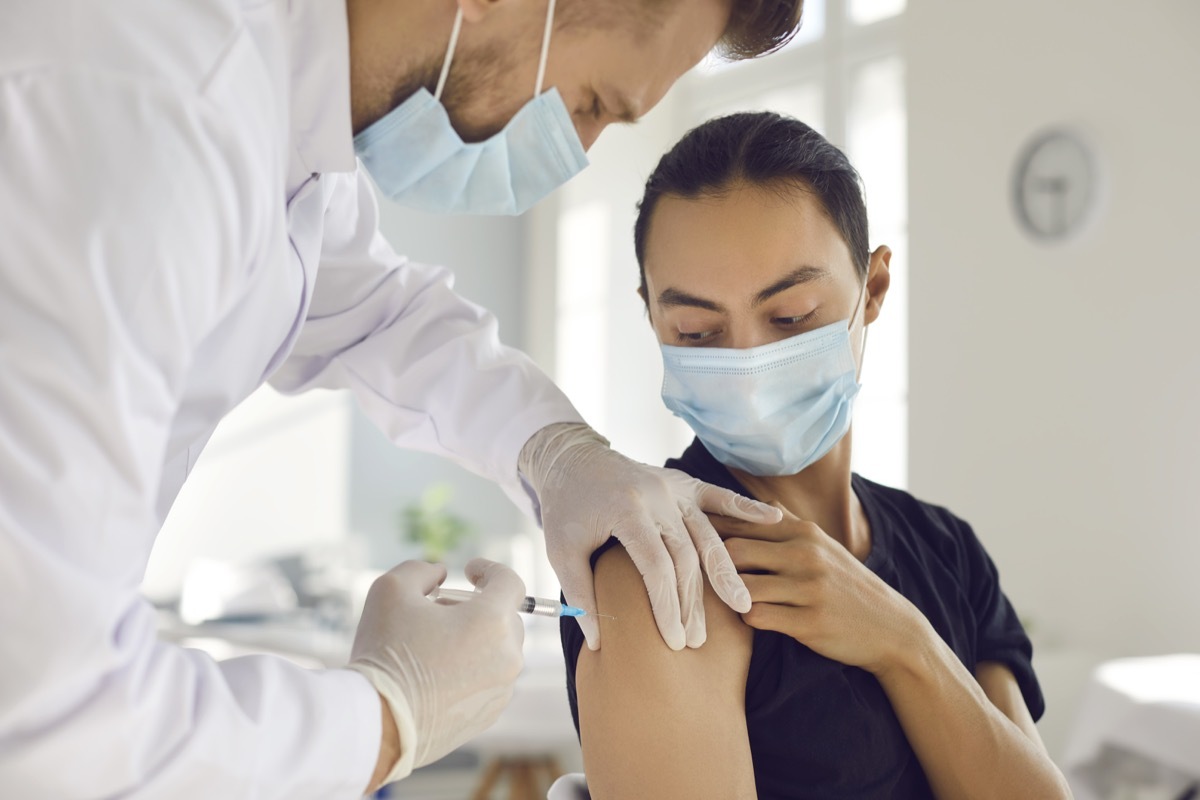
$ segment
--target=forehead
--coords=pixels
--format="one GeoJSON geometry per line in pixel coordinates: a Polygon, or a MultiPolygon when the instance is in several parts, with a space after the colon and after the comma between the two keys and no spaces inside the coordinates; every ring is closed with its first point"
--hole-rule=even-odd
{"type": "Polygon", "coordinates": [[[653,212],[647,233],[644,260],[647,283],[653,295],[667,287],[701,289],[730,296],[755,293],[782,274],[804,265],[825,266],[836,278],[855,276],[849,249],[815,194],[797,183],[782,183],[766,187],[738,183],[718,196],[687,199],[669,195],[661,198],[653,212]]]}
{"type": "Polygon", "coordinates": [[[610,90],[608,100],[618,101],[623,108],[610,111],[628,111],[639,116],[650,110],[680,76],[700,62],[716,45],[728,24],[733,0],[693,0],[664,4],[661,12],[644,12],[637,8],[647,0],[638,0],[622,4],[622,13],[629,17],[614,24],[577,28],[577,39],[568,46],[567,56],[587,65],[593,83],[610,90]]]}

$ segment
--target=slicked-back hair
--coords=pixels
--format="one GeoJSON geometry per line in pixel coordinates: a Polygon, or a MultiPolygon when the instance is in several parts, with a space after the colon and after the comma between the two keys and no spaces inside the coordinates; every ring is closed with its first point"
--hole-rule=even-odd
{"type": "Polygon", "coordinates": [[[799,30],[804,0],[734,0],[730,19],[725,31],[718,43],[717,50],[722,57],[731,60],[742,60],[756,58],[774,52],[788,43],[799,30]]]}
{"type": "MultiPolygon", "coordinates": [[[[732,61],[756,58],[774,52],[789,42],[800,28],[804,0],[732,0],[731,14],[725,30],[714,49],[720,57],[732,61]]],[[[628,0],[601,2],[590,0],[573,0],[573,2],[560,2],[556,11],[557,24],[562,27],[572,27],[577,25],[622,26],[632,35],[636,36],[654,28],[679,4],[690,0],[628,0]]]]}
{"type": "Polygon", "coordinates": [[[646,244],[657,203],[664,196],[692,199],[719,197],[738,184],[785,191],[799,188],[813,194],[846,243],[860,279],[865,279],[869,267],[868,224],[860,177],[843,152],[809,126],[793,118],[770,112],[738,113],[710,120],[689,131],[659,162],[646,183],[634,229],[635,254],[638,260],[642,295],[646,300],[645,260],[646,244]]]}

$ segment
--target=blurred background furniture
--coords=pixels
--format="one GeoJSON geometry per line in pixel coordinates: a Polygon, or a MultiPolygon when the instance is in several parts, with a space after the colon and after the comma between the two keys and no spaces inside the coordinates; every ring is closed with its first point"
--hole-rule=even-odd
{"type": "Polygon", "coordinates": [[[1195,797],[1200,786],[1200,654],[1113,660],[1098,666],[1086,691],[1061,765],[1077,800],[1178,800],[1195,797]]]}

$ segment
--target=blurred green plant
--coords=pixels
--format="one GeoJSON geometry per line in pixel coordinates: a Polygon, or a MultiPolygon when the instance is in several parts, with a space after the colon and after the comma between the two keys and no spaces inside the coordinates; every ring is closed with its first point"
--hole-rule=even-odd
{"type": "Polygon", "coordinates": [[[423,560],[439,563],[460,544],[474,534],[471,523],[448,509],[453,497],[453,487],[446,482],[429,486],[417,502],[404,508],[401,513],[401,528],[404,539],[421,547],[423,560]]]}

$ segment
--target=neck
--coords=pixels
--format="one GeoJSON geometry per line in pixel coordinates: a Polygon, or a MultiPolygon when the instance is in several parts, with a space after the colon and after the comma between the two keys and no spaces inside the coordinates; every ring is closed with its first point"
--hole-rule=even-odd
{"type": "Polygon", "coordinates": [[[388,113],[399,101],[424,86],[432,91],[454,21],[455,5],[414,0],[395,2],[387,0],[346,0],[349,36],[352,128],[355,134],[388,113]]]}
{"type": "Polygon", "coordinates": [[[801,519],[815,523],[828,535],[843,545],[860,560],[864,560],[871,550],[871,536],[865,514],[851,486],[851,434],[849,431],[827,455],[798,474],[782,476],[756,476],[734,468],[730,470],[756,498],[764,502],[776,502],[801,519]]]}

